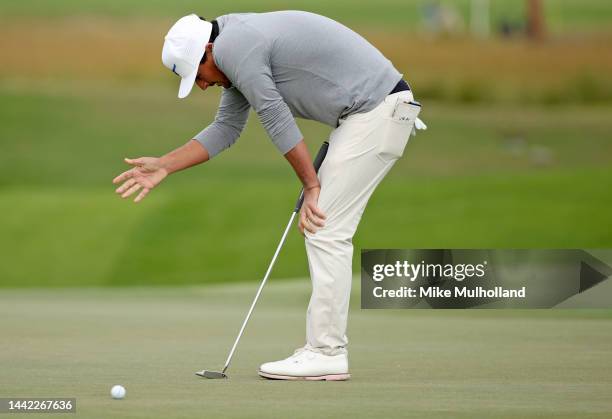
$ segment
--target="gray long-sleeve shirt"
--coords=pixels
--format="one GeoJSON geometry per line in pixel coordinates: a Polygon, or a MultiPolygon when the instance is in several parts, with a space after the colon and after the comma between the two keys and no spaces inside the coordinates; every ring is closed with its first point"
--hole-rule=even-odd
{"type": "Polygon", "coordinates": [[[250,107],[254,109],[272,141],[282,154],[289,152],[303,137],[293,117],[318,121],[337,128],[339,119],[357,113],[367,112],[380,104],[402,77],[389,61],[371,44],[355,32],[335,21],[319,15],[298,11],[282,11],[267,13],[230,14],[217,18],[220,32],[213,45],[213,57],[216,64],[232,83],[231,87],[223,90],[219,107],[214,122],[194,137],[207,148],[210,158],[232,145],[240,135],[246,123],[250,107]]]}

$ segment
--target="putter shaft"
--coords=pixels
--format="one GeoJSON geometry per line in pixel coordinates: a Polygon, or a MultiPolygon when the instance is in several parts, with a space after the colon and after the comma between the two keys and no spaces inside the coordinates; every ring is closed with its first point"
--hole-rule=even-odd
{"type": "MultiPolygon", "coordinates": [[[[227,378],[226,372],[230,364],[236,349],[262,291],[267,281],[292,225],[296,215],[300,210],[303,203],[304,195],[303,187],[300,194],[288,223],[286,227],[272,259],[245,318],[228,356],[222,371],[220,372],[205,370],[195,373],[199,376],[207,378],[227,378]]],[[[327,153],[329,144],[326,140],[319,150],[314,160],[313,165],[317,174],[327,153]]]]}
{"type": "Polygon", "coordinates": [[[252,313],[262,291],[283,245],[297,213],[298,212],[294,210],[287,225],[274,255],[263,279],[259,287],[248,312],[237,337],[232,347],[224,366],[222,373],[225,373],[230,364],[238,343],[243,333],[252,313]]]}

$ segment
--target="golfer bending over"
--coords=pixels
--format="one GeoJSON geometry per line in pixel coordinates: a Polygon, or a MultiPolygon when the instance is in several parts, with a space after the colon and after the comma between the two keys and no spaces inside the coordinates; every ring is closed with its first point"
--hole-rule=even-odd
{"type": "Polygon", "coordinates": [[[114,178],[114,184],[123,183],[116,191],[124,198],[138,193],[134,202],[139,202],[169,174],[205,162],[229,147],[239,138],[252,107],[275,146],[288,161],[303,184],[305,197],[299,220],[299,229],[304,235],[312,283],[312,294],[307,312],[306,344],[287,359],[262,364],[258,374],[268,378],[291,379],[343,380],[349,378],[346,331],[352,273],[353,237],[369,198],[377,186],[401,155],[415,124],[420,106],[412,102],[413,96],[408,85],[389,60],[363,38],[346,27],[326,17],[298,10],[266,13],[227,14],[209,23],[195,15],[186,16],[177,21],[166,35],[162,53],[162,63],[181,78],[178,98],[185,98],[196,83],[203,91],[214,85],[223,86],[223,91],[215,120],[186,144],[160,158],[146,157],[126,160],[133,168],[114,178]],[[317,176],[295,117],[319,121],[334,128],[329,139],[329,151],[317,176]]]}

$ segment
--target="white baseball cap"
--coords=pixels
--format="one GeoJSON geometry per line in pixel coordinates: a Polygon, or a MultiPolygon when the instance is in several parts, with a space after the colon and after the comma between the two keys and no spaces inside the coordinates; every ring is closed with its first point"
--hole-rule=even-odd
{"type": "Polygon", "coordinates": [[[209,41],[212,30],[212,24],[199,18],[196,14],[191,14],[180,19],[172,26],[166,36],[162,51],[162,61],[165,66],[181,77],[178,97],[183,98],[189,95],[196,78],[199,64],[204,54],[205,46],[209,41]]]}

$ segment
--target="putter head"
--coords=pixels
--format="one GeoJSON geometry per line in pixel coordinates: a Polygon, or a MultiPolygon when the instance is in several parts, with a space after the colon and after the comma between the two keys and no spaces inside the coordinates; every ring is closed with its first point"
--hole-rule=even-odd
{"type": "Polygon", "coordinates": [[[209,379],[223,379],[228,378],[226,374],[222,372],[219,372],[207,370],[197,371],[196,374],[198,376],[209,379]]]}

